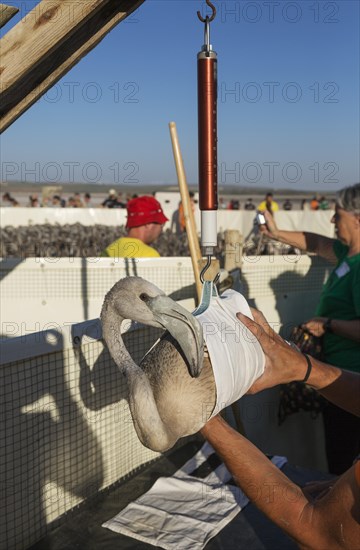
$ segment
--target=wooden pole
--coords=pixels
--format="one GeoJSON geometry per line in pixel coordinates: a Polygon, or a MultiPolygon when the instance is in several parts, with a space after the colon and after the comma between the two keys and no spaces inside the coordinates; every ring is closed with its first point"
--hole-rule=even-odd
{"type": "Polygon", "coordinates": [[[200,271],[199,266],[201,259],[201,252],[199,244],[193,210],[192,210],[184,166],[180,148],[176,125],[175,122],[170,122],[169,126],[172,145],[174,158],[178,180],[182,204],[183,204],[185,223],[193,269],[195,278],[196,289],[198,301],[201,299],[202,287],[200,279],[200,271]]]}

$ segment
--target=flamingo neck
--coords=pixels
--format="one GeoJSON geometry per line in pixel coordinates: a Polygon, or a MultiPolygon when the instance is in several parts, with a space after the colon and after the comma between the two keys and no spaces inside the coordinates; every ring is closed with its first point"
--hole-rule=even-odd
{"type": "Polygon", "coordinates": [[[136,432],[141,442],[152,450],[161,452],[166,450],[175,444],[177,437],[166,426],[160,416],[150,383],[145,373],[134,361],[126,348],[121,335],[121,326],[123,319],[115,310],[111,304],[107,304],[101,315],[102,326],[103,330],[103,337],[107,345],[111,355],[121,372],[126,375],[129,392],[129,405],[136,432]]]}

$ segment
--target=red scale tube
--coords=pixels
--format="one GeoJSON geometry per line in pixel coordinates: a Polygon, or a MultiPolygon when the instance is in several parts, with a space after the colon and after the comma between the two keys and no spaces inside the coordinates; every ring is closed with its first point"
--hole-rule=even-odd
{"type": "Polygon", "coordinates": [[[198,76],[198,151],[199,173],[199,203],[201,214],[201,245],[205,256],[213,255],[214,248],[217,244],[217,210],[218,206],[217,187],[217,54],[211,48],[209,41],[209,23],[207,19],[205,33],[205,44],[197,56],[198,76]]]}

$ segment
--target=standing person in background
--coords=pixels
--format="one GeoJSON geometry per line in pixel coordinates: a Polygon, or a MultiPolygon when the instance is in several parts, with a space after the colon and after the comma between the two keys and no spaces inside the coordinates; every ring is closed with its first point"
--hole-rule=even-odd
{"type": "Polygon", "coordinates": [[[272,215],[277,211],[279,210],[279,206],[277,202],[273,200],[273,194],[271,193],[267,193],[265,197],[265,200],[260,203],[257,208],[258,211],[261,212],[267,211],[272,215]]]}
{"type": "Polygon", "coordinates": [[[322,196],[320,200],[319,206],[319,210],[328,210],[329,208],[329,204],[325,196],[322,196]]]}
{"type": "Polygon", "coordinates": [[[83,201],[82,203],[81,197],[79,192],[76,192],[74,195],[74,199],[77,208],[83,208],[84,206],[83,201]]]}
{"type": "Polygon", "coordinates": [[[222,210],[226,209],[227,207],[224,197],[219,197],[219,209],[222,210]]]}
{"type": "Polygon", "coordinates": [[[180,209],[181,201],[180,201],[176,210],[174,210],[172,215],[170,227],[171,232],[176,234],[177,235],[181,235],[183,231],[182,227],[180,225],[180,221],[179,217],[180,213],[180,209]]]}
{"type": "Polygon", "coordinates": [[[240,204],[239,200],[235,199],[231,199],[229,202],[227,209],[232,210],[239,210],[240,208],[240,204]]]}
{"type": "Polygon", "coordinates": [[[122,199],[122,195],[120,192],[117,196],[117,199],[113,207],[116,208],[126,208],[127,201],[122,199]]]}
{"type": "Polygon", "coordinates": [[[114,208],[115,205],[116,207],[117,201],[117,193],[115,189],[110,189],[108,193],[108,197],[101,203],[101,207],[106,208],[114,208]]]}
{"type": "Polygon", "coordinates": [[[314,196],[311,201],[310,204],[310,209],[314,211],[318,210],[319,208],[319,201],[316,196],[314,196]]]}
{"type": "Polygon", "coordinates": [[[20,206],[19,202],[7,192],[2,195],[2,200],[5,202],[9,203],[9,206],[16,207],[20,206]]]}
{"type": "Polygon", "coordinates": [[[153,196],[141,196],[130,200],[127,204],[127,221],[126,225],[127,233],[127,237],[122,237],[111,244],[102,252],[101,256],[110,257],[122,257],[126,258],[147,257],[160,257],[159,253],[149,245],[156,241],[162,232],[163,226],[168,220],[164,214],[160,204],[153,196]]]}
{"type": "Polygon", "coordinates": [[[40,207],[39,199],[37,194],[33,194],[29,196],[29,200],[28,207],[40,207]]]}
{"type": "Polygon", "coordinates": [[[306,199],[303,199],[301,202],[301,210],[308,210],[310,209],[310,205],[308,203],[306,199]]]}
{"type": "Polygon", "coordinates": [[[78,206],[77,202],[73,196],[69,196],[67,202],[67,207],[70,208],[78,208],[78,206]]]}
{"type": "Polygon", "coordinates": [[[283,208],[285,211],[289,211],[292,210],[292,202],[288,199],[286,199],[283,204],[283,208]]]}
{"type": "Polygon", "coordinates": [[[51,204],[48,204],[48,206],[53,207],[65,207],[65,201],[62,200],[64,199],[61,199],[60,195],[53,195],[51,200],[51,204]]]}
{"type": "Polygon", "coordinates": [[[88,208],[92,208],[93,207],[91,198],[91,194],[87,192],[85,193],[84,194],[84,207],[88,208]]]}
{"type": "MultiPolygon", "coordinates": [[[[338,191],[335,212],[331,222],[335,224],[336,239],[308,232],[287,231],[279,230],[269,212],[265,212],[266,225],[261,225],[259,230],[269,237],[305,251],[314,252],[336,265],[323,288],[314,317],[304,323],[303,327],[315,336],[322,337],[323,360],[327,363],[356,372],[360,372],[360,183],[338,191]]],[[[329,403],[323,412],[327,455],[330,473],[340,474],[346,470],[360,451],[360,422],[358,418],[329,403]]]]}
{"type": "MultiPolygon", "coordinates": [[[[183,204],[181,201],[179,204],[178,212],[178,216],[180,232],[183,233],[186,231],[185,217],[184,212],[183,204]]],[[[194,214],[195,211],[194,192],[190,191],[189,194],[191,208],[194,214]]]]}
{"type": "Polygon", "coordinates": [[[253,203],[253,199],[249,197],[244,206],[244,210],[250,211],[255,210],[256,207],[255,206],[253,203]]]}

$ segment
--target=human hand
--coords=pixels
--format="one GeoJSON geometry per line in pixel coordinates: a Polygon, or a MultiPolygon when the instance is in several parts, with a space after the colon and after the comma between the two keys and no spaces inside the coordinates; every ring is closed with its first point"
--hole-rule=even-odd
{"type": "Polygon", "coordinates": [[[259,342],[264,352],[266,361],[264,373],[256,380],[247,393],[252,394],[256,393],[265,389],[270,388],[282,383],[290,382],[296,380],[302,380],[305,376],[307,369],[307,361],[303,355],[292,347],[279,336],[269,325],[262,313],[252,308],[251,310],[254,317],[254,321],[241,313],[237,313],[237,317],[249,330],[259,342]]]}
{"type": "Polygon", "coordinates": [[[275,239],[277,239],[278,231],[278,229],[275,222],[273,217],[270,213],[270,212],[266,210],[261,213],[265,216],[266,224],[263,224],[259,225],[259,230],[264,234],[270,238],[275,239]]]}
{"type": "Polygon", "coordinates": [[[307,330],[308,332],[317,337],[319,337],[323,336],[325,332],[324,325],[327,320],[327,318],[323,317],[315,317],[307,321],[301,325],[303,329],[307,330]]]}

